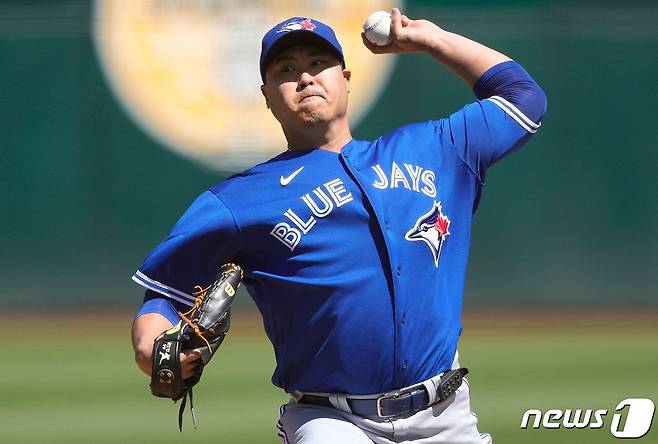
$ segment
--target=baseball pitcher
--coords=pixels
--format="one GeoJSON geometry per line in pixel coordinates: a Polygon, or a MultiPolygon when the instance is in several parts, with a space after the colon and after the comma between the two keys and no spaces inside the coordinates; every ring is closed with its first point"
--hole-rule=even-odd
{"type": "MultiPolygon", "coordinates": [[[[277,428],[284,443],[412,443],[470,444],[491,443],[491,436],[480,433],[470,407],[469,388],[457,354],[464,285],[472,220],[482,194],[488,168],[523,145],[538,130],[547,105],[543,91],[519,63],[496,51],[424,20],[412,20],[393,8],[389,45],[376,47],[363,36],[363,44],[379,58],[392,53],[425,53],[462,78],[477,98],[450,116],[405,125],[369,142],[352,138],[347,110],[352,72],[332,28],[310,17],[294,17],[275,25],[263,38],[260,65],[263,100],[281,126],[288,145],[281,154],[200,193],[169,234],[148,256],[133,278],[148,290],[132,328],[137,365],[148,374],[153,373],[153,341],[198,303],[196,291],[212,285],[222,264],[231,262],[243,269],[242,281],[261,312],[267,336],[273,344],[277,363],[271,381],[290,394],[290,401],[281,408],[277,428]]],[[[197,349],[180,350],[180,371],[183,379],[195,376],[203,362],[197,349]]],[[[438,86],[424,83],[415,87],[429,90],[438,86]]],[[[413,104],[399,104],[402,121],[405,107],[413,104]]]]}

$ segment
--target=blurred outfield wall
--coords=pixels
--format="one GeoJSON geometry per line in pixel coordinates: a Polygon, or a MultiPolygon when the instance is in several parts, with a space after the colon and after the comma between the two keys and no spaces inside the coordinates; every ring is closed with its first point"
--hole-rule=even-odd
{"type": "MultiPolygon", "coordinates": [[[[540,133],[521,151],[490,170],[485,191],[473,229],[472,253],[466,295],[466,306],[516,304],[658,306],[658,183],[656,176],[658,137],[655,120],[658,90],[658,1],[589,1],[447,2],[415,1],[406,3],[405,12],[413,18],[425,17],[496,48],[520,61],[548,93],[549,109],[540,133]]],[[[92,2],[0,0],[0,128],[0,307],[102,305],[137,305],[142,291],[129,278],[151,248],[165,236],[176,219],[198,193],[226,177],[176,155],[151,138],[130,118],[113,94],[100,67],[91,36],[92,2]]],[[[428,57],[417,55],[400,57],[382,96],[354,130],[355,138],[372,138],[404,123],[445,116],[473,98],[465,86],[428,57]]]]}

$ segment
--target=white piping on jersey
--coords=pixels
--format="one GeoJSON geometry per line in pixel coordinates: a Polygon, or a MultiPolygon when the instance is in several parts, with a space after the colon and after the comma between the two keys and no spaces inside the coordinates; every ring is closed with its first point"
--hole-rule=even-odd
{"type": "Polygon", "coordinates": [[[518,123],[527,131],[534,134],[538,130],[542,123],[537,124],[530,119],[514,105],[502,97],[498,96],[493,96],[486,99],[496,104],[518,123]]]}
{"type": "Polygon", "coordinates": [[[281,421],[285,413],[285,405],[281,405],[280,410],[280,419],[276,422],[276,427],[278,431],[278,436],[282,438],[284,444],[289,444],[289,442],[286,431],[283,429],[283,425],[281,421]]]}
{"type": "Polygon", "coordinates": [[[277,422],[277,428],[278,432],[277,433],[280,438],[281,438],[283,443],[285,444],[289,444],[289,442],[286,435],[284,430],[283,429],[279,424],[281,423],[279,422],[277,422]]]}
{"type": "Polygon", "coordinates": [[[536,129],[540,127],[541,123],[537,124],[530,119],[520,110],[513,104],[503,97],[499,96],[493,96],[489,98],[491,99],[498,100],[520,116],[528,125],[536,129]]]}
{"type": "Polygon", "coordinates": [[[176,300],[189,306],[192,306],[195,298],[174,288],[168,286],[150,278],[138,270],[133,276],[132,279],[139,284],[147,288],[176,300]]]}

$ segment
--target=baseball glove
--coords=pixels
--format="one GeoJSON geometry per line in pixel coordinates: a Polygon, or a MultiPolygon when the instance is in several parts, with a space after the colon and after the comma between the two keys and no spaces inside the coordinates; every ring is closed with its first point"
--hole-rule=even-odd
{"type": "Polygon", "coordinates": [[[230,323],[230,306],[243,275],[242,269],[237,265],[229,263],[220,268],[217,280],[207,288],[195,287],[196,300],[191,310],[185,313],[178,312],[181,319],[175,326],[155,338],[153,350],[153,366],[150,385],[152,394],[159,397],[167,397],[175,402],[182,399],[179,411],[179,430],[182,430],[182,418],[188,396],[190,400],[190,408],[195,429],[196,423],[194,411],[192,387],[199,382],[204,367],[208,364],[227,334],[230,323]],[[199,348],[201,355],[201,362],[196,373],[187,379],[182,379],[180,364],[180,352],[199,348]]]}

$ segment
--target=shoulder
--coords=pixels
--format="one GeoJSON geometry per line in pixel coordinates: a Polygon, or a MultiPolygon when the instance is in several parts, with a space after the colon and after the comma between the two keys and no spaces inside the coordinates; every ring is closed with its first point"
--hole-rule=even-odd
{"type": "Polygon", "coordinates": [[[245,187],[250,188],[260,185],[264,181],[268,181],[285,170],[291,157],[287,151],[286,151],[264,162],[257,164],[250,168],[230,176],[225,180],[211,187],[209,191],[215,194],[221,199],[228,197],[235,193],[239,193],[244,192],[245,187]]]}
{"type": "Polygon", "coordinates": [[[431,136],[433,135],[436,128],[436,121],[428,120],[430,121],[415,122],[406,124],[394,129],[380,138],[382,141],[405,139],[413,139],[418,137],[431,136]]]}
{"type": "Polygon", "coordinates": [[[423,121],[417,122],[409,123],[396,128],[381,136],[371,141],[364,141],[359,143],[358,150],[362,152],[371,151],[391,153],[396,152],[412,151],[416,152],[424,146],[436,146],[437,125],[437,121],[423,121]]]}
{"type": "Polygon", "coordinates": [[[229,177],[224,181],[209,188],[208,191],[216,196],[219,201],[233,213],[234,217],[242,210],[252,208],[256,205],[260,205],[273,199],[280,190],[280,179],[289,175],[291,171],[303,164],[303,154],[287,151],[268,160],[229,177]]]}

